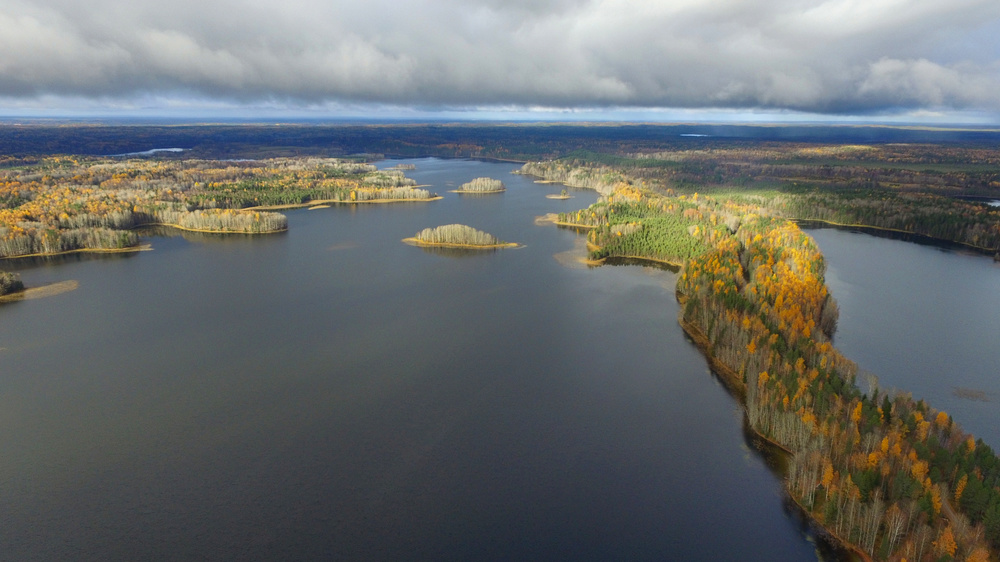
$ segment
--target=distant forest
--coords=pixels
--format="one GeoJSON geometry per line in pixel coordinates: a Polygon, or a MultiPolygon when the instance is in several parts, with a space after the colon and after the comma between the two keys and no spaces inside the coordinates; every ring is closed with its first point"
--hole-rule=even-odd
{"type": "Polygon", "coordinates": [[[309,156],[342,156],[368,152],[400,157],[430,156],[492,158],[527,161],[561,158],[579,150],[615,154],[670,150],[701,150],[709,148],[748,149],[762,142],[842,144],[928,143],[987,148],[1000,146],[1000,130],[937,130],[875,126],[796,126],[612,124],[494,124],[490,123],[416,124],[399,123],[340,125],[300,123],[274,125],[248,124],[177,125],[163,124],[66,124],[44,121],[0,122],[0,155],[7,157],[62,154],[107,156],[165,148],[185,148],[183,153],[158,153],[157,158],[239,158],[309,156]]]}

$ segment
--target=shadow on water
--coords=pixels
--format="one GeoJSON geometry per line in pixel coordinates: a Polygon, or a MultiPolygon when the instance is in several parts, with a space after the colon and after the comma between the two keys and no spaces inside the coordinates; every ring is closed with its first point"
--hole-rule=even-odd
{"type": "Polygon", "coordinates": [[[604,264],[614,266],[638,266],[654,268],[673,273],[677,273],[681,270],[680,266],[659,262],[635,258],[630,258],[610,257],[605,260],[604,264]]]}
{"type": "Polygon", "coordinates": [[[287,235],[287,231],[275,232],[263,234],[239,233],[215,233],[190,231],[167,226],[150,226],[138,228],[134,231],[141,237],[146,239],[165,238],[181,238],[189,242],[198,243],[217,243],[231,241],[237,241],[244,242],[248,240],[268,238],[287,235]]]}
{"type": "MultiPolygon", "coordinates": [[[[786,492],[783,504],[784,510],[789,519],[797,523],[802,534],[809,537],[815,546],[818,559],[822,561],[834,561],[855,562],[859,560],[856,554],[844,548],[807,514],[786,492]]],[[[749,421],[744,414],[743,425],[743,434],[747,446],[759,456],[773,473],[783,479],[787,477],[791,456],[779,447],[765,439],[751,429],[749,421]]],[[[717,376],[713,371],[713,376],[717,376]]]]}

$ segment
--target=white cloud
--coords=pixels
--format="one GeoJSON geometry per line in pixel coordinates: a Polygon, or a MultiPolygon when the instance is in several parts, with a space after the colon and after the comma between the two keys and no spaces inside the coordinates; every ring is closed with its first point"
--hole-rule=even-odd
{"type": "Polygon", "coordinates": [[[103,0],[0,0],[0,96],[9,99],[87,97],[97,100],[189,96],[250,105],[281,100],[286,104],[371,103],[430,106],[675,107],[769,108],[824,113],[881,111],[896,108],[1000,111],[1000,4],[994,0],[777,0],[765,4],[748,0],[471,0],[373,0],[363,3],[340,0],[174,0],[170,2],[103,0]]]}

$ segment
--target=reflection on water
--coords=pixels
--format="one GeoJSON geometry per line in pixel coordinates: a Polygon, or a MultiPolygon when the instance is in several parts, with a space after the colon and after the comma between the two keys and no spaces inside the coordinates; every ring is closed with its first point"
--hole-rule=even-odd
{"type": "Polygon", "coordinates": [[[637,266],[666,271],[673,273],[678,273],[682,267],[666,263],[627,257],[613,257],[605,259],[604,265],[614,266],[637,266]]]}
{"type": "Polygon", "coordinates": [[[141,237],[150,239],[163,238],[181,238],[190,242],[202,244],[207,243],[217,244],[229,242],[235,242],[239,243],[247,239],[258,239],[283,236],[284,231],[264,234],[232,233],[217,234],[185,230],[168,226],[157,225],[138,228],[134,231],[141,237]]]}
{"type": "Polygon", "coordinates": [[[48,256],[21,257],[4,259],[0,268],[7,271],[24,271],[50,267],[58,268],[64,265],[86,262],[107,262],[132,259],[139,255],[146,247],[137,247],[135,251],[121,252],[77,252],[48,256]]]}
{"type": "Polygon", "coordinates": [[[588,255],[586,240],[582,237],[578,237],[574,240],[572,249],[561,252],[558,252],[553,255],[554,259],[561,265],[565,267],[577,269],[588,269],[589,267],[587,263],[588,255]]]}
{"type": "Polygon", "coordinates": [[[425,252],[430,254],[452,258],[457,258],[480,257],[486,255],[495,253],[501,250],[501,248],[486,248],[480,249],[438,246],[430,246],[413,244],[425,252]]]}

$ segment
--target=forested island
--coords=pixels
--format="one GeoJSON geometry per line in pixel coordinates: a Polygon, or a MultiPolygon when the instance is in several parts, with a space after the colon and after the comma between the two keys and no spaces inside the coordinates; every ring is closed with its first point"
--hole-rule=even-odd
{"type": "Polygon", "coordinates": [[[169,226],[185,230],[221,234],[266,234],[287,230],[287,218],[273,210],[316,205],[433,200],[436,196],[419,187],[400,170],[378,171],[374,165],[355,159],[307,158],[226,161],[143,158],[100,158],[54,156],[35,158],[8,159],[0,171],[0,258],[51,255],[80,251],[135,251],[140,241],[135,229],[147,226],[169,226]]]}
{"type": "Polygon", "coordinates": [[[502,181],[493,178],[481,177],[462,184],[455,192],[466,194],[486,194],[499,193],[505,191],[506,187],[502,181]]]}
{"type": "Polygon", "coordinates": [[[503,241],[490,234],[466,225],[458,224],[451,224],[425,229],[410,238],[402,240],[413,245],[453,248],[484,249],[495,249],[513,247],[517,248],[518,244],[503,241]]]}

